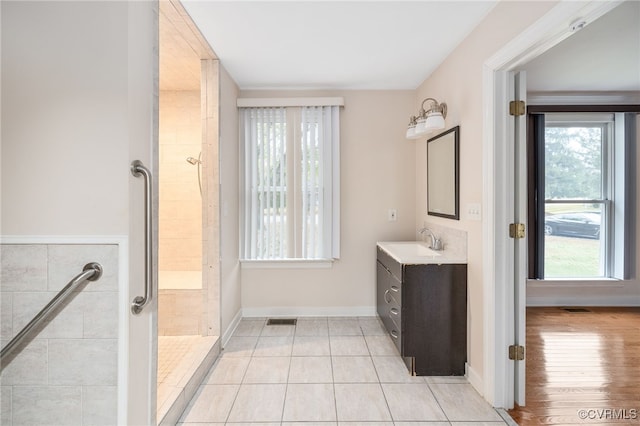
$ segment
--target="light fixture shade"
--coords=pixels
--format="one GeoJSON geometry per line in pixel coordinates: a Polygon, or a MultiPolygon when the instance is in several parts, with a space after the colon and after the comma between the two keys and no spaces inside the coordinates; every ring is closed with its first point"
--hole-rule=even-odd
{"type": "Polygon", "coordinates": [[[442,129],[445,127],[445,121],[442,113],[439,112],[429,113],[425,122],[425,127],[426,131],[430,131],[442,129]]]}
{"type": "Polygon", "coordinates": [[[412,139],[416,138],[415,130],[415,126],[408,126],[406,133],[406,138],[408,139],[412,139]]]}
{"type": "Polygon", "coordinates": [[[418,135],[422,135],[427,133],[428,131],[426,124],[426,118],[419,118],[415,127],[415,134],[418,135]]]}

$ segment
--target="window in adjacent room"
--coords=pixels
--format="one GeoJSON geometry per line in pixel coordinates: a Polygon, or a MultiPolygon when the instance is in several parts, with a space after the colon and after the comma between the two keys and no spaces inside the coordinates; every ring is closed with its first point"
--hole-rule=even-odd
{"type": "MultiPolygon", "coordinates": [[[[625,152],[629,149],[625,136],[625,114],[583,113],[536,114],[532,122],[536,146],[535,177],[536,182],[535,213],[535,266],[532,278],[549,279],[582,279],[623,278],[625,274],[625,259],[630,237],[625,232],[628,223],[629,173],[625,152]]],[[[635,117],[627,114],[627,122],[635,117]]]]}
{"type": "Polygon", "coordinates": [[[240,107],[240,135],[243,153],[243,178],[242,259],[247,260],[328,260],[339,258],[339,151],[339,106],[287,106],[283,107],[240,107]]]}

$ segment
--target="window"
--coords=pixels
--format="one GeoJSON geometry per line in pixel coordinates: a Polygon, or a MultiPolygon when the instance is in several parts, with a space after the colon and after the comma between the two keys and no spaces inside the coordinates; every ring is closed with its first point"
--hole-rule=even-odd
{"type": "Polygon", "coordinates": [[[246,260],[334,259],[339,257],[339,106],[288,107],[254,107],[240,109],[241,137],[243,143],[244,193],[242,258],[246,260]]]}
{"type": "Polygon", "coordinates": [[[630,239],[624,232],[630,219],[626,206],[633,198],[629,193],[629,172],[625,156],[626,147],[625,138],[625,114],[581,113],[534,114],[532,122],[535,142],[535,196],[533,200],[535,224],[534,265],[530,274],[534,278],[552,279],[621,278],[625,275],[625,255],[630,239]]]}

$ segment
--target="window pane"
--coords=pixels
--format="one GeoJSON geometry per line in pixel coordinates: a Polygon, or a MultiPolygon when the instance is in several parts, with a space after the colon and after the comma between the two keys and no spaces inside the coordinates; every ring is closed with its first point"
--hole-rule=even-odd
{"type": "Polygon", "coordinates": [[[604,227],[600,227],[604,217],[604,204],[545,203],[545,212],[544,265],[544,278],[562,278],[601,277],[605,275],[604,257],[605,253],[605,236],[604,227]]]}
{"type": "Polygon", "coordinates": [[[559,127],[547,126],[545,132],[545,199],[567,200],[574,199],[601,199],[603,184],[602,158],[603,146],[603,127],[575,126],[559,127]]]}

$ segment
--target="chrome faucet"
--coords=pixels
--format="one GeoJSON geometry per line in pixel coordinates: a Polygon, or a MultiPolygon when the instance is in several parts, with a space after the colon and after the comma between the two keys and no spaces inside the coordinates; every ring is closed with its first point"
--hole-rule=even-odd
{"type": "Polygon", "coordinates": [[[430,248],[433,250],[438,251],[443,250],[443,245],[442,240],[436,237],[435,236],[432,231],[425,227],[423,228],[422,228],[418,231],[420,235],[427,233],[430,235],[431,239],[431,244],[430,248]]]}

